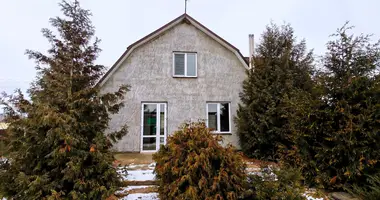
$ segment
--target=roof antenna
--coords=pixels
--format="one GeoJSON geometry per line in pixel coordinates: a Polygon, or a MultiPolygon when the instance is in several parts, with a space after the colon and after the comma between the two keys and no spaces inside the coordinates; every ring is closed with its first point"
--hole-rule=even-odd
{"type": "Polygon", "coordinates": [[[185,0],[185,15],[187,12],[187,1],[189,0],[185,0]]]}

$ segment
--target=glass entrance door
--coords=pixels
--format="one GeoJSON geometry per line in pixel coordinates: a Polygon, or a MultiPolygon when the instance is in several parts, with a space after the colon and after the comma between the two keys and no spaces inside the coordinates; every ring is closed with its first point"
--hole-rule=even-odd
{"type": "Polygon", "coordinates": [[[166,111],[167,103],[142,103],[142,123],[141,128],[142,132],[141,143],[141,152],[157,152],[161,144],[166,144],[166,111]]]}

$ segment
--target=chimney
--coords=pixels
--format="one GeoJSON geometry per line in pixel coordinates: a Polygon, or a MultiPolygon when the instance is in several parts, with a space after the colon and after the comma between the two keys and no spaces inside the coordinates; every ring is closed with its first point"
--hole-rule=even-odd
{"type": "Polygon", "coordinates": [[[252,67],[252,61],[254,53],[254,34],[249,34],[249,67],[252,67]]]}

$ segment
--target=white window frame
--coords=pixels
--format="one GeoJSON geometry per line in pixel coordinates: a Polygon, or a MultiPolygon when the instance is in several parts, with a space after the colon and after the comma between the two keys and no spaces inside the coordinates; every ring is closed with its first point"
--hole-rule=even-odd
{"type": "Polygon", "coordinates": [[[193,77],[191,78],[197,77],[197,53],[195,52],[173,52],[173,77],[193,77]],[[175,56],[176,54],[180,55],[184,55],[184,73],[186,74],[182,75],[176,75],[175,72],[175,56]],[[195,54],[195,76],[191,76],[187,75],[187,54],[195,54]]]}
{"type": "Polygon", "coordinates": [[[167,139],[167,111],[168,111],[166,102],[142,102],[141,105],[141,113],[140,142],[140,152],[147,153],[153,153],[158,151],[160,147],[160,138],[163,137],[164,137],[164,145],[166,145],[167,139]],[[164,136],[160,135],[160,123],[158,119],[156,122],[156,135],[145,136],[143,135],[144,111],[144,105],[156,105],[157,111],[156,109],[157,116],[159,116],[161,104],[163,104],[165,112],[164,113],[164,136]],[[143,138],[156,138],[156,150],[143,150],[143,138]]]}
{"type": "Polygon", "coordinates": [[[208,119],[209,121],[208,114],[208,105],[211,104],[216,104],[217,106],[217,130],[212,131],[213,133],[218,134],[230,134],[231,132],[232,123],[231,122],[231,103],[229,102],[207,102],[206,105],[206,124],[207,128],[209,126],[208,119]],[[220,108],[221,104],[225,104],[227,103],[229,107],[228,113],[229,115],[229,131],[220,131],[221,124],[220,123],[220,108]]]}

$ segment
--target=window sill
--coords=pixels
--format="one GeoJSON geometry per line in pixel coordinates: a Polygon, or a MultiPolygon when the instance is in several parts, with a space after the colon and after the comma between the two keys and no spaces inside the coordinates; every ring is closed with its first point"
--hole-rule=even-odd
{"type": "Polygon", "coordinates": [[[197,78],[197,76],[186,76],[174,75],[173,78],[197,78]]]}
{"type": "Polygon", "coordinates": [[[212,134],[219,135],[232,135],[232,133],[230,132],[211,132],[212,134]]]}

